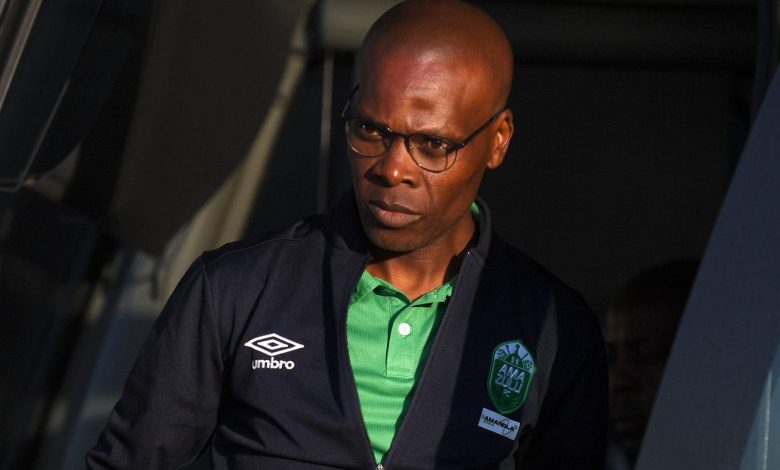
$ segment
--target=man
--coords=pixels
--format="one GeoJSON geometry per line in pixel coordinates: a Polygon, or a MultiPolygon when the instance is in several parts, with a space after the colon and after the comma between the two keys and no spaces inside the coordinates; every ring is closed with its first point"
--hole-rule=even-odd
{"type": "Polygon", "coordinates": [[[614,304],[606,313],[607,345],[609,352],[609,393],[611,430],[615,442],[611,442],[607,459],[613,468],[633,468],[636,463],[645,431],[692,284],[698,269],[698,262],[693,260],[675,260],[643,271],[628,281],[618,292],[614,304]],[[622,458],[626,460],[623,467],[618,463],[622,458]]]}
{"type": "Polygon", "coordinates": [[[91,468],[175,468],[191,461],[210,444],[214,468],[326,469],[599,468],[603,457],[606,422],[606,364],[598,324],[577,295],[493,234],[487,206],[474,200],[484,171],[501,165],[513,131],[512,112],[505,108],[512,78],[512,55],[507,39],[492,19],[472,6],[451,0],[405,2],[388,11],[370,30],[359,53],[358,83],[344,111],[355,191],[326,216],[310,218],[264,238],[232,244],[202,256],[187,273],[162,314],[127,381],[126,388],[100,440],[86,458],[91,468]]]}

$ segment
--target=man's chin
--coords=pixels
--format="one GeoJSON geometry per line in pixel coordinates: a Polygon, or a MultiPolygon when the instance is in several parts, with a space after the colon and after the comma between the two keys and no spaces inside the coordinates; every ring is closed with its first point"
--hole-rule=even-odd
{"type": "Polygon", "coordinates": [[[400,230],[373,228],[364,228],[365,233],[370,243],[376,250],[375,256],[385,252],[388,255],[399,255],[413,251],[419,247],[415,241],[403,236],[400,230]]]}

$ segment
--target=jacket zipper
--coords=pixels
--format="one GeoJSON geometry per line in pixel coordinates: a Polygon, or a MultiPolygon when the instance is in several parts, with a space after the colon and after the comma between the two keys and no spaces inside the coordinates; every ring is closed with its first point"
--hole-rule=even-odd
{"type": "MultiPolygon", "coordinates": [[[[390,458],[395,448],[394,443],[399,441],[399,437],[407,426],[407,420],[417,401],[419,396],[418,392],[428,373],[430,363],[440,338],[440,334],[449,318],[448,314],[451,306],[455,304],[454,300],[458,292],[458,287],[462,281],[462,277],[459,276],[453,291],[453,295],[445,311],[445,314],[437,330],[422,372],[419,379],[415,384],[414,395],[400,426],[394,437],[387,454],[385,456],[385,461],[390,462],[390,458]]],[[[469,259],[471,255],[471,250],[468,250],[461,264],[461,268],[459,272],[463,272],[463,267],[469,259]]],[[[389,470],[381,464],[378,464],[375,470],[389,470]]]]}
{"type": "MultiPolygon", "coordinates": [[[[347,296],[346,304],[342,305],[343,319],[343,323],[342,328],[345,347],[345,352],[348,369],[348,376],[354,392],[354,400],[352,400],[354,408],[357,412],[357,416],[360,417],[360,425],[362,432],[364,442],[373,465],[373,470],[387,470],[381,463],[377,463],[374,456],[367,430],[360,406],[357,386],[354,377],[348,347],[348,342],[347,319],[349,305],[351,294],[347,296]]],[[[354,281],[352,284],[356,287],[362,273],[366,268],[368,261],[364,260],[361,269],[358,271],[357,276],[353,276],[354,281]]]]}

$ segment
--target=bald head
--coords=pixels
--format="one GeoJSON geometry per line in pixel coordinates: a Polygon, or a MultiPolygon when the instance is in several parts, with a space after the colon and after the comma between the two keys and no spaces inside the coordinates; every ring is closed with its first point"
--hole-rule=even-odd
{"type": "Polygon", "coordinates": [[[400,57],[423,64],[439,63],[449,68],[452,74],[468,77],[481,100],[497,110],[505,105],[511,87],[513,64],[511,48],[505,34],[492,18],[482,11],[466,3],[456,0],[410,0],[396,5],[379,18],[370,29],[365,38],[359,54],[359,74],[361,83],[367,68],[376,67],[383,59],[400,57]]]}
{"type": "Polygon", "coordinates": [[[367,34],[360,52],[358,67],[358,85],[345,111],[348,118],[347,136],[354,187],[364,231],[380,256],[391,254],[382,264],[402,255],[439,265],[430,286],[413,282],[408,287],[419,294],[451,277],[458,264],[453,262],[474,236],[475,226],[471,210],[484,172],[501,166],[514,130],[512,112],[505,107],[512,77],[512,55],[506,36],[491,18],[476,8],[457,0],[412,0],[393,7],[374,24],[367,34]]]}

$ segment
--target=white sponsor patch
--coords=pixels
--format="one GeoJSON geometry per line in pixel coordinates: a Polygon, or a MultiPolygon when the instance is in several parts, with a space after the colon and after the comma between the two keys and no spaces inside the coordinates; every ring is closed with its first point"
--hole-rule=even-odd
{"type": "Polygon", "coordinates": [[[520,428],[520,423],[510,419],[489,409],[483,408],[479,421],[478,426],[482,428],[500,435],[509,439],[514,440],[518,433],[520,428]]]}

